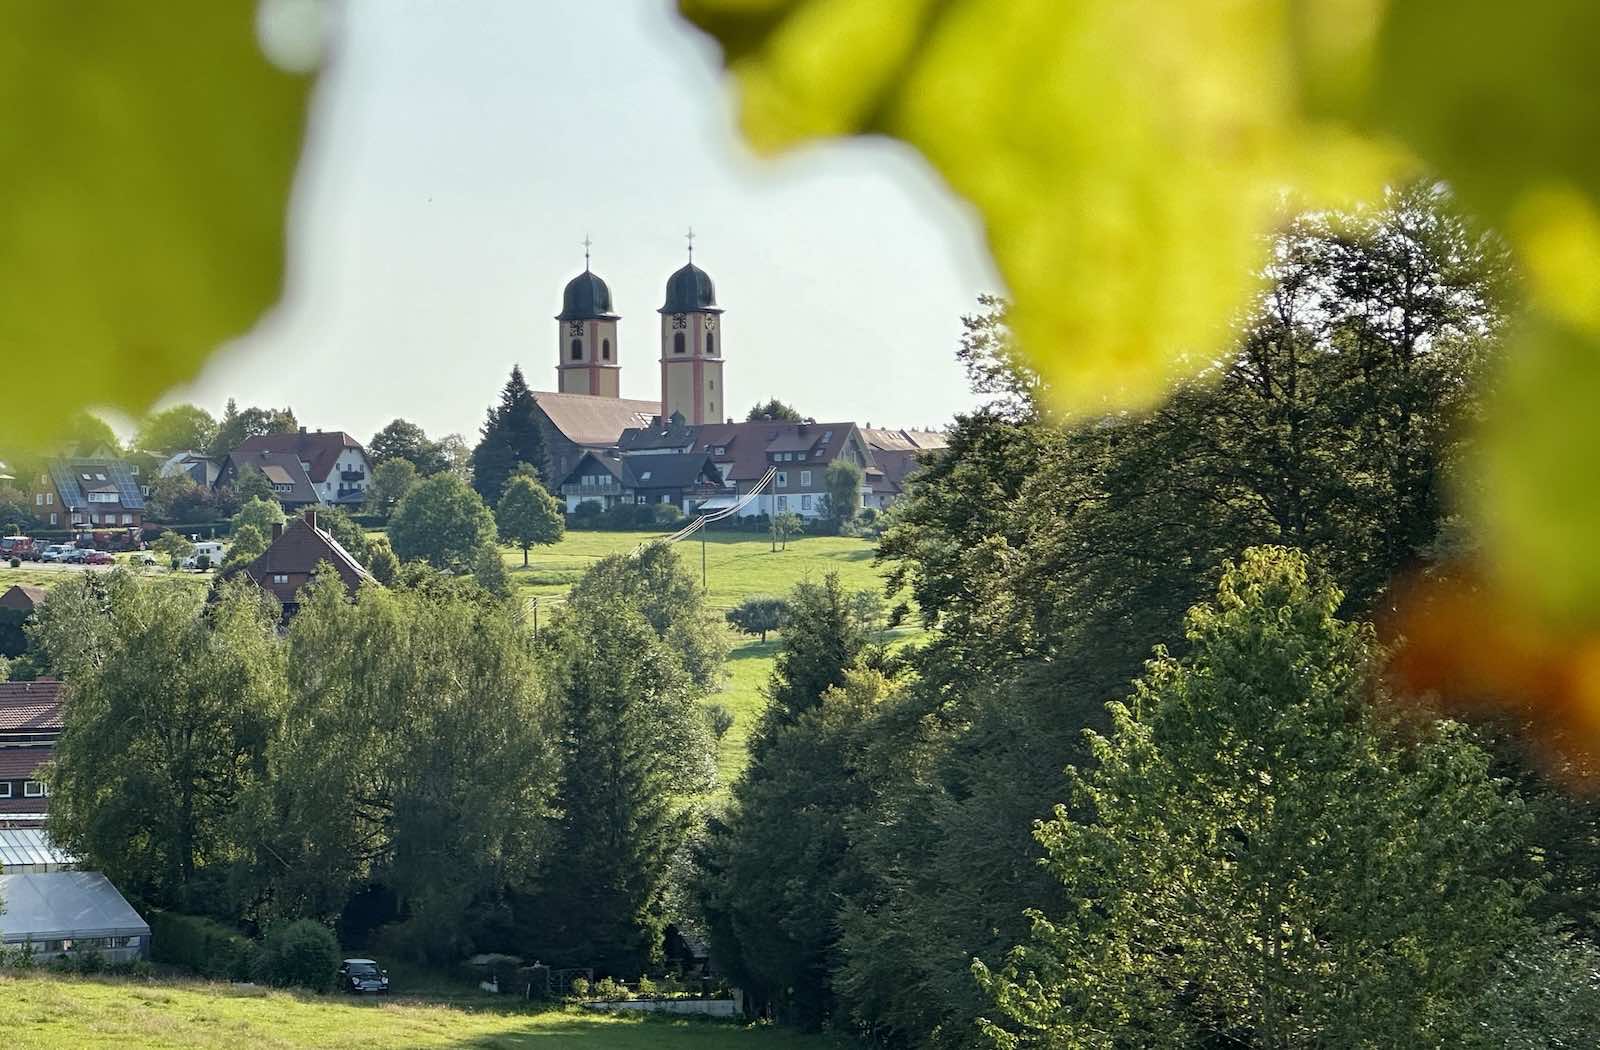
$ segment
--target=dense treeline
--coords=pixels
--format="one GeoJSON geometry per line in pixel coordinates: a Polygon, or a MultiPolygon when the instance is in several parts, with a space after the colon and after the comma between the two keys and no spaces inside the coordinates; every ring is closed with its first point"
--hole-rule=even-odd
{"type": "Polygon", "coordinates": [[[544,960],[633,978],[659,960],[672,895],[666,885],[715,776],[715,740],[699,700],[721,677],[720,627],[669,548],[651,548],[632,558],[606,558],[582,581],[569,606],[537,640],[517,607],[466,579],[409,565],[393,589],[367,583],[352,597],[331,571],[314,579],[285,633],[273,600],[243,580],[223,583],[209,598],[124,573],[86,574],[56,588],[31,631],[50,668],[67,682],[65,732],[51,773],[53,836],[144,902],[261,929],[304,917],[339,926],[346,938],[432,962],[454,962],[474,951],[537,951],[544,960]]]}
{"type": "Polygon", "coordinates": [[[894,1046],[1232,1046],[1493,1043],[1520,1025],[1581,1032],[1595,1014],[1592,936],[1600,873],[1595,806],[1570,796],[1521,752],[1516,725],[1462,727],[1380,705],[1382,656],[1363,623],[1382,612],[1390,584],[1463,545],[1447,501],[1462,449],[1455,422],[1472,412],[1514,288],[1502,248],[1461,220],[1437,186],[1397,190],[1374,210],[1300,217],[1280,235],[1263,291],[1231,354],[1147,415],[1060,419],[1008,343],[1002,302],[968,321],[961,356],[988,407],[957,420],[948,454],[929,465],[885,532],[880,554],[933,636],[895,662],[849,641],[849,625],[799,607],[772,688],[776,710],[701,857],[701,895],[720,960],[774,1016],[807,1025],[834,1023],[894,1046]],[[1522,1020],[1464,1032],[1464,1004],[1522,1020]],[[1518,1003],[1532,958],[1566,960],[1537,968],[1545,995],[1518,1003]]]}

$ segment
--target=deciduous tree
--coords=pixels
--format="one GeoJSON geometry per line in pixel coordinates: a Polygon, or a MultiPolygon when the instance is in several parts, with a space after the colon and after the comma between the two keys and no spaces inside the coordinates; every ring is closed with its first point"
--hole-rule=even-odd
{"type": "Polygon", "coordinates": [[[1489,774],[1489,757],[1459,726],[1403,716],[1371,699],[1378,655],[1369,627],[1337,620],[1338,590],[1312,579],[1304,555],[1280,548],[1254,549],[1225,571],[1215,600],[1189,612],[1187,656],[1156,655],[1127,704],[1113,703],[1111,733],[1093,740],[1094,766],[1073,774],[1073,798],[1035,833],[1070,903],[1034,917],[1033,933],[1000,973],[976,966],[999,1011],[988,1031],[1000,1047],[1100,1044],[1192,1045],[1222,1036],[1266,1047],[1357,1045],[1375,1038],[1406,1045],[1449,1045],[1467,1033],[1497,958],[1534,935],[1524,904],[1535,887],[1531,868],[1517,879],[1529,829],[1525,807],[1489,774]]]}
{"type": "Polygon", "coordinates": [[[219,423],[208,411],[193,404],[179,404],[150,415],[141,422],[135,434],[132,448],[167,456],[186,451],[204,452],[216,441],[219,423]]]}
{"type": "Polygon", "coordinates": [[[532,545],[547,545],[559,542],[565,532],[565,520],[558,502],[540,484],[535,476],[529,474],[515,474],[508,482],[495,510],[500,539],[520,547],[524,556],[524,566],[528,566],[528,552],[532,545]]]}
{"type": "Polygon", "coordinates": [[[448,571],[471,570],[479,551],[486,546],[493,546],[496,528],[493,515],[475,491],[453,474],[440,474],[420,482],[402,499],[391,517],[388,534],[394,553],[404,561],[423,560],[436,568],[448,571]]]}

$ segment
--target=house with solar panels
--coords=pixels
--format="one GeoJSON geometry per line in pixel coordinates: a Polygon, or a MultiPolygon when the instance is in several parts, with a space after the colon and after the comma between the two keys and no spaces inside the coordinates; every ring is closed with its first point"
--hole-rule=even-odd
{"type": "Polygon", "coordinates": [[[36,478],[32,493],[34,517],[53,528],[92,531],[123,529],[138,530],[143,526],[145,499],[135,467],[122,460],[106,458],[74,458],[48,461],[45,474],[36,478]]]}

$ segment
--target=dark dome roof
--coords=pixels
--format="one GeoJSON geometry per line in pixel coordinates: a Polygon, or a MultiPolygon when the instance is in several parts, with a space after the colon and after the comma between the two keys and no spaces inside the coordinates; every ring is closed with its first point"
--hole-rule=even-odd
{"type": "Polygon", "coordinates": [[[615,319],[619,316],[612,312],[611,292],[605,282],[587,269],[567,283],[564,290],[562,312],[556,316],[558,320],[615,319]]]}
{"type": "Polygon", "coordinates": [[[690,262],[670,276],[667,283],[665,303],[658,312],[665,314],[697,312],[719,313],[723,312],[716,304],[714,285],[709,276],[690,262]]]}

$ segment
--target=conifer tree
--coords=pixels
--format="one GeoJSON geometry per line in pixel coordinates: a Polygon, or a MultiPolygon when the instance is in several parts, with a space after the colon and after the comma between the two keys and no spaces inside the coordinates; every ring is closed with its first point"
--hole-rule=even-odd
{"type": "Polygon", "coordinates": [[[548,482],[545,447],[536,404],[519,367],[514,367],[501,395],[499,404],[490,408],[478,443],[472,454],[473,486],[491,508],[497,503],[508,480],[519,464],[527,464],[535,470],[542,482],[548,482]]]}
{"type": "Polygon", "coordinates": [[[555,848],[530,934],[543,957],[572,965],[594,966],[601,975],[634,977],[660,954],[670,869],[691,827],[686,801],[710,787],[714,746],[693,683],[676,654],[625,597],[611,590],[576,597],[551,635],[562,721],[560,740],[562,771],[555,803],[560,815],[555,848]]]}

